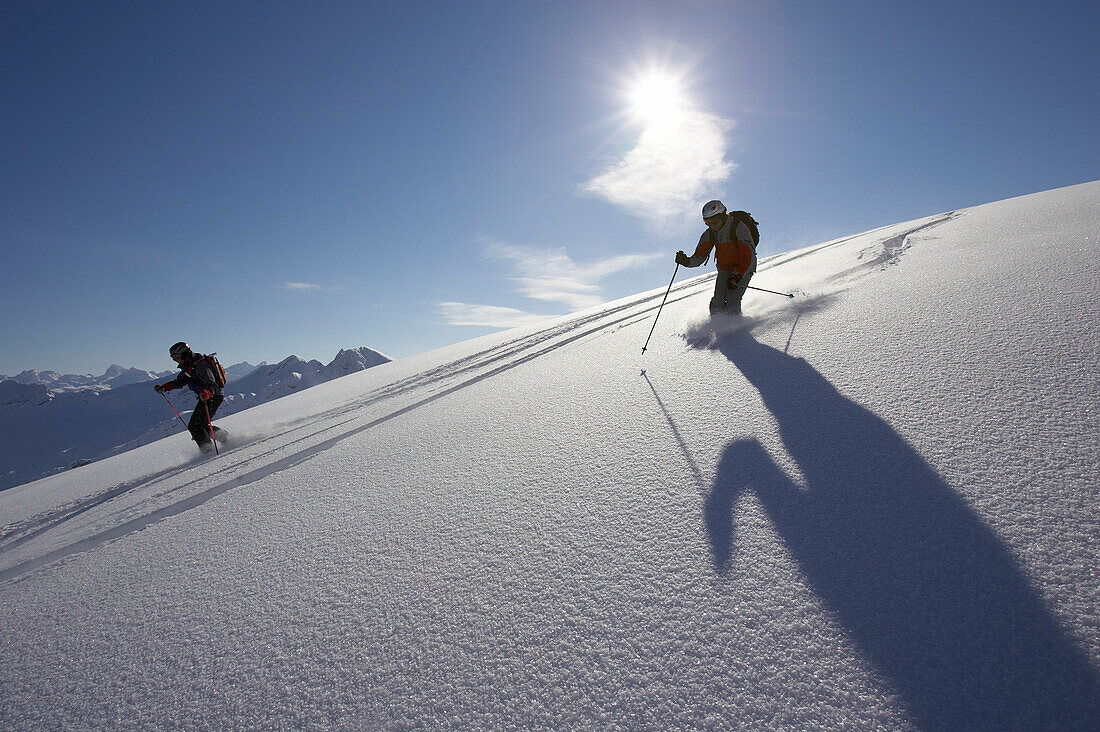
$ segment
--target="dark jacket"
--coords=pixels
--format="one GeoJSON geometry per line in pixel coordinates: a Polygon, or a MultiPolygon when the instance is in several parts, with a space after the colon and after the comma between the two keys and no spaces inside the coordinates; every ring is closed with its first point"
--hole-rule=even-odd
{"type": "Polygon", "coordinates": [[[203,390],[208,389],[216,395],[222,395],[222,387],[218,385],[218,381],[215,376],[212,362],[204,354],[193,354],[187,361],[179,365],[181,372],[175,379],[169,382],[173,389],[187,386],[197,395],[201,395],[203,390]]]}

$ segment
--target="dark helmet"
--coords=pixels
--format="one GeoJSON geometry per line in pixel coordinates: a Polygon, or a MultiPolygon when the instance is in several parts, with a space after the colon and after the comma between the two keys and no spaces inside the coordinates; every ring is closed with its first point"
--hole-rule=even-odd
{"type": "Polygon", "coordinates": [[[189,357],[192,352],[187,343],[182,341],[176,343],[170,347],[170,354],[173,358],[180,357],[189,357]]]}
{"type": "Polygon", "coordinates": [[[727,209],[721,201],[717,200],[712,200],[703,205],[702,211],[702,216],[703,220],[727,213],[727,209]]]}

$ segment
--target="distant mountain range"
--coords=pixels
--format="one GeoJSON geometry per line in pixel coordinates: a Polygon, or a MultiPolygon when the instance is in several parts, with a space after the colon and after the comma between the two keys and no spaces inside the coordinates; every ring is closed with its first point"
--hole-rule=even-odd
{"type": "Polygon", "coordinates": [[[128,368],[118,365],[111,365],[104,375],[98,376],[75,374],[62,374],[52,371],[27,370],[14,377],[0,376],[0,382],[9,381],[28,386],[47,386],[52,393],[58,393],[87,390],[102,391],[165,376],[169,372],[156,373],[135,368],[128,368]]]}
{"type": "MultiPolygon", "coordinates": [[[[138,447],[184,429],[175,416],[152,390],[152,383],[173,377],[177,371],[153,372],[113,365],[101,376],[64,374],[53,371],[26,370],[14,377],[0,376],[0,490],[138,447]]],[[[388,357],[367,347],[341,350],[328,365],[291,355],[276,365],[240,363],[227,367],[226,399],[217,416],[222,417],[316,385],[390,361],[388,357]]],[[[182,412],[191,410],[194,400],[188,391],[175,406],[182,412]]]]}

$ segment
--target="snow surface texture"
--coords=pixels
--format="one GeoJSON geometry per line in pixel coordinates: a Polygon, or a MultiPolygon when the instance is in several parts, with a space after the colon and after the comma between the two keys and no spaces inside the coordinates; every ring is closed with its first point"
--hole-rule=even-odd
{"type": "Polygon", "coordinates": [[[480,728],[1100,729],[1100,590],[1098,546],[1100,308],[1095,236],[1100,229],[1100,182],[891,226],[765,260],[752,284],[799,294],[794,300],[750,292],[742,325],[705,319],[714,273],[675,284],[645,355],[640,353],[665,287],[545,325],[498,334],[354,374],[226,418],[223,425],[241,439],[220,457],[200,460],[182,435],[0,494],[0,719],[4,728],[480,728]]]}

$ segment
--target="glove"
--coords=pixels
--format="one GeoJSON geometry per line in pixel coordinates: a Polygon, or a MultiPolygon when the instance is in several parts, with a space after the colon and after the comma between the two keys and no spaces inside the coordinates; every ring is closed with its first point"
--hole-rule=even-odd
{"type": "Polygon", "coordinates": [[[213,396],[213,391],[209,389],[205,389],[200,393],[200,398],[202,401],[206,401],[210,400],[213,396]]]}
{"type": "Polygon", "coordinates": [[[737,287],[740,283],[742,276],[736,272],[732,272],[729,276],[729,287],[737,287]]]}
{"type": "Polygon", "coordinates": [[[675,261],[676,263],[683,266],[690,266],[690,259],[683,250],[676,252],[675,261]]]}
{"type": "Polygon", "coordinates": [[[157,393],[163,393],[171,391],[174,387],[173,382],[169,382],[164,384],[157,384],[154,388],[157,393]]]}

